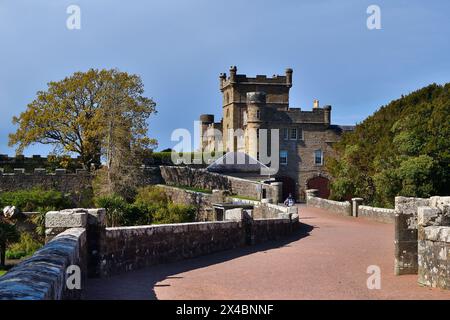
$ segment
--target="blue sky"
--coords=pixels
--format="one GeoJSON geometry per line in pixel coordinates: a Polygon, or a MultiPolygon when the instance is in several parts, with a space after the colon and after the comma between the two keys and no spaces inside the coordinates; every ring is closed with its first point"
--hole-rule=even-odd
{"type": "MultiPolygon", "coordinates": [[[[332,123],[351,124],[361,121],[383,104],[433,82],[444,83],[450,81],[450,2],[446,0],[421,1],[417,0],[338,0],[281,1],[277,0],[151,0],[71,0],[0,0],[0,153],[14,154],[14,149],[8,147],[7,134],[15,130],[11,123],[12,116],[20,114],[33,99],[37,91],[45,89],[48,81],[59,80],[76,71],[84,71],[90,68],[114,68],[141,75],[147,95],[156,101],[159,113],[150,119],[150,136],[159,139],[160,149],[176,145],[169,138],[174,128],[187,128],[193,131],[193,122],[202,113],[214,113],[218,118],[221,113],[218,79],[219,72],[228,72],[230,65],[238,65],[238,73],[255,74],[283,74],[286,67],[294,68],[293,86],[291,90],[291,106],[310,109],[314,98],[333,106],[332,123]],[[381,30],[369,30],[366,26],[367,6],[375,4],[381,7],[381,30]],[[81,30],[66,29],[67,7],[73,3],[81,7],[81,30]]],[[[51,150],[47,147],[37,145],[26,149],[25,154],[46,154],[51,150]]]]}

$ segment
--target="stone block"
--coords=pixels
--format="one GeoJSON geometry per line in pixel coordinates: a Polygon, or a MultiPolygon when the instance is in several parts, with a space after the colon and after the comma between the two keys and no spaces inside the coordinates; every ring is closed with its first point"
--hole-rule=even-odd
{"type": "Polygon", "coordinates": [[[418,226],[427,226],[431,224],[438,216],[440,212],[441,211],[437,208],[429,207],[418,207],[418,226]]]}
{"type": "Polygon", "coordinates": [[[396,275],[409,274],[417,274],[418,266],[418,244],[417,239],[413,241],[395,241],[395,252],[394,271],[396,275]]]}
{"type": "Polygon", "coordinates": [[[424,239],[427,240],[433,241],[440,242],[450,243],[450,227],[446,226],[429,226],[424,228],[424,239]]]}
{"type": "Polygon", "coordinates": [[[82,228],[86,227],[87,221],[87,214],[86,210],[78,209],[66,209],[68,210],[56,211],[51,211],[46,213],[45,224],[46,228],[82,228]]]}
{"type": "Polygon", "coordinates": [[[242,220],[243,216],[243,209],[241,208],[233,208],[235,209],[230,209],[225,211],[225,220],[235,220],[239,221],[242,220]]]}

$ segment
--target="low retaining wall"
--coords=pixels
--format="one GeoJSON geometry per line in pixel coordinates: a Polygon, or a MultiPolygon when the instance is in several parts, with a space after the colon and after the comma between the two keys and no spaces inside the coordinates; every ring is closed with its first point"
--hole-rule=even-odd
{"type": "Polygon", "coordinates": [[[55,237],[48,243],[31,257],[17,265],[6,274],[0,278],[0,299],[7,300],[45,300],[78,299],[81,297],[81,290],[73,289],[68,289],[66,282],[72,271],[67,272],[69,266],[75,265],[80,267],[81,275],[81,288],[84,285],[83,276],[86,275],[86,266],[87,262],[86,255],[86,232],[84,228],[73,228],[65,231],[55,237]]]}
{"type": "Polygon", "coordinates": [[[215,221],[215,216],[213,208],[213,203],[222,203],[226,201],[225,196],[223,191],[217,190],[213,190],[213,193],[205,193],[187,190],[180,188],[164,185],[156,185],[165,191],[164,192],[172,202],[179,204],[190,205],[195,207],[197,211],[196,217],[196,221],[215,221]]]}
{"type": "Polygon", "coordinates": [[[310,206],[319,208],[327,210],[341,214],[345,216],[351,216],[352,214],[352,206],[350,202],[342,202],[325,199],[324,199],[317,197],[307,196],[307,206],[310,206]]]}
{"type": "Polygon", "coordinates": [[[395,210],[393,209],[379,208],[377,207],[365,206],[359,205],[357,211],[357,216],[360,217],[365,217],[370,219],[373,220],[385,223],[394,223],[395,219],[395,210]]]}
{"type": "Polygon", "coordinates": [[[260,199],[263,193],[266,193],[266,198],[270,198],[277,202],[281,201],[281,184],[279,183],[267,184],[259,182],[231,176],[210,172],[205,169],[200,169],[181,166],[161,166],[160,168],[162,177],[165,183],[165,184],[173,186],[187,186],[212,190],[216,189],[221,190],[226,190],[233,194],[238,194],[238,195],[255,199],[260,199]]]}

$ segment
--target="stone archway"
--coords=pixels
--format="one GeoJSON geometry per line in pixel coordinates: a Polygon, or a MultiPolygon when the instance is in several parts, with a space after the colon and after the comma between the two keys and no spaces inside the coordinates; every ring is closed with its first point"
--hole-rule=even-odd
{"type": "Polygon", "coordinates": [[[317,189],[318,191],[317,195],[321,198],[327,199],[330,195],[330,180],[326,177],[321,175],[317,175],[317,176],[311,178],[307,181],[306,185],[307,189],[317,189]]]}
{"type": "Polygon", "coordinates": [[[282,199],[280,200],[284,201],[289,195],[290,194],[292,194],[293,197],[296,198],[296,185],[295,180],[290,177],[286,176],[282,176],[282,177],[277,178],[277,181],[281,181],[282,183],[282,199]]]}

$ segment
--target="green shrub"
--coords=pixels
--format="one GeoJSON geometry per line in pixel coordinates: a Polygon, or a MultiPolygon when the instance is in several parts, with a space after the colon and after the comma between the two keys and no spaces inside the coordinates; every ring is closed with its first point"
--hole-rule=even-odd
{"type": "Polygon", "coordinates": [[[179,204],[169,203],[166,207],[161,207],[154,212],[153,217],[153,224],[167,224],[176,223],[193,222],[195,218],[196,212],[196,207],[179,204]]]}
{"type": "Polygon", "coordinates": [[[11,259],[20,259],[31,255],[37,250],[43,246],[43,244],[37,240],[33,238],[31,234],[26,232],[20,234],[19,241],[9,246],[8,250],[6,252],[6,258],[11,259]]]}
{"type": "Polygon", "coordinates": [[[155,186],[147,186],[139,189],[135,199],[135,203],[143,205],[158,204],[167,204],[169,200],[165,192],[162,188],[155,186]]]}

